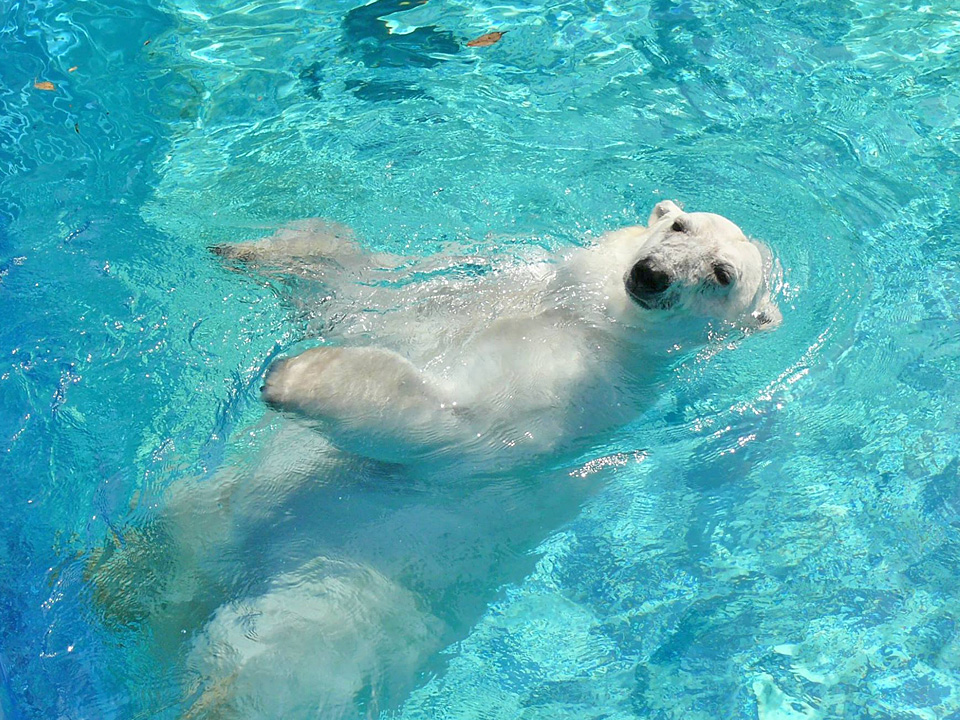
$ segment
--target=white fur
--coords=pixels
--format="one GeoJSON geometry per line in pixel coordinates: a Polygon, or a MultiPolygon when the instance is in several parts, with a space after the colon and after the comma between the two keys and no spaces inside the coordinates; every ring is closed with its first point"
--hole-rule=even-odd
{"type": "Polygon", "coordinates": [[[450,456],[460,463],[466,451],[479,462],[510,448],[522,447],[524,457],[567,450],[637,414],[652,398],[646,393],[677,346],[705,341],[702,320],[711,319],[752,327],[776,325],[780,316],[770,297],[763,255],[735,224],[720,215],[684,212],[669,200],[655,206],[648,227],[630,227],[604,235],[595,244],[548,263],[515,267],[490,275],[474,287],[456,283],[460,307],[444,305],[448,297],[429,282],[397,290],[403,304],[384,321],[371,345],[318,347],[275,364],[266,378],[262,396],[270,405],[314,423],[341,448],[375,459],[403,463],[450,456]],[[669,311],[644,309],[625,289],[625,274],[643,257],[670,271],[675,280],[668,293],[673,304],[669,311]],[[728,288],[711,281],[717,263],[736,271],[728,288]],[[684,233],[670,230],[677,221],[684,222],[684,233]],[[495,303],[486,303],[490,289],[499,297],[495,303]]]}
{"type": "Polygon", "coordinates": [[[343,227],[304,223],[263,241],[214,249],[246,271],[288,273],[317,282],[323,318],[337,317],[340,323],[324,325],[329,343],[275,363],[264,381],[263,398],[294,421],[263,437],[260,453],[204,482],[184,482],[170,489],[160,516],[149,527],[128,533],[123,547],[99,555],[91,572],[105,611],[126,625],[146,619],[153,640],[168,660],[184,655],[196,686],[184,688],[189,717],[271,718],[296,717],[350,718],[397,706],[430,656],[468,631],[497,586],[529,569],[528,550],[575,513],[595,482],[554,470],[612,428],[634,417],[658,396],[676,352],[705,342],[709,323],[731,323],[746,328],[773,327],[780,319],[769,293],[774,262],[725,217],[685,212],[669,201],[656,205],[648,226],[625,227],[566,255],[502,264],[444,256],[419,261],[364,253],[343,227]],[[638,261],[648,258],[673,276],[669,310],[644,309],[626,290],[625,279],[638,261]],[[731,266],[737,277],[723,288],[710,278],[718,261],[731,266]]]}

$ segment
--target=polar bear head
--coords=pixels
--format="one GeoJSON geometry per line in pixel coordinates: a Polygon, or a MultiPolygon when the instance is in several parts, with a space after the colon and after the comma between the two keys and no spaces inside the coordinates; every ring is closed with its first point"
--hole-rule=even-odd
{"type": "Polygon", "coordinates": [[[686,213],[672,201],[661,201],[652,211],[643,243],[633,258],[623,278],[628,296],[641,307],[652,310],[678,309],[693,315],[718,318],[753,328],[771,328],[780,323],[782,315],[771,297],[770,278],[777,264],[766,247],[746,237],[739,227],[725,217],[710,213],[686,213]]]}

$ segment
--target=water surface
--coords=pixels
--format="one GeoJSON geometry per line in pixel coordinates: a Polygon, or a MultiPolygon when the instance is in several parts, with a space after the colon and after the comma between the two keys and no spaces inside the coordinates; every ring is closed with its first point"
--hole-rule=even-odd
{"type": "Polygon", "coordinates": [[[879,2],[780,3],[571,1],[552,4],[329,2],[313,7],[280,2],[0,3],[0,459],[6,512],[0,520],[0,654],[4,679],[3,714],[15,718],[181,716],[186,678],[153,662],[148,639],[105,625],[84,575],[93,551],[149,518],[176,482],[209,476],[241,459],[264,412],[256,394],[268,359],[300,342],[316,326],[286,304],[279,289],[224,270],[205,250],[212,243],[254,238],[292,218],[327,217],[350,225],[373,249],[427,255],[452,244],[496,257],[524,246],[564,249],[604,230],[642,221],[661,197],[726,215],[776,249],[784,267],[783,326],[722,353],[688,356],[659,405],[583,459],[601,489],[565,520],[547,528],[523,572],[489,576],[471,588],[475,622],[421,668],[416,688],[389,706],[404,718],[945,718],[960,713],[956,587],[960,501],[957,416],[960,285],[958,279],[958,14],[948,3],[901,7],[879,2]],[[496,28],[509,32],[491,48],[465,48],[465,41],[496,28]]]}

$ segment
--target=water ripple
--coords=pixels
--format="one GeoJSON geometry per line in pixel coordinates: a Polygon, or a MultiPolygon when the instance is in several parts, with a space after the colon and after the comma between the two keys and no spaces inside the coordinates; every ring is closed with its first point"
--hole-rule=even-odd
{"type": "MultiPolygon", "coordinates": [[[[213,708],[230,680],[230,661],[201,647],[261,642],[285,626],[294,629],[284,643],[311,658],[310,628],[328,624],[339,577],[359,578],[340,623],[360,625],[379,607],[415,621],[394,638],[373,634],[365,653],[405,637],[422,650],[392,649],[386,682],[361,681],[336,712],[394,712],[403,717],[854,717],[914,712],[944,718],[960,710],[954,635],[958,497],[955,395],[960,388],[957,266],[957,12],[945,3],[903,8],[874,4],[563,1],[547,5],[338,0],[315,7],[289,2],[25,3],[0,0],[0,398],[0,441],[8,514],[2,521],[1,711],[10,717],[169,715],[213,708]],[[506,237],[554,250],[581,244],[586,234],[640,221],[665,196],[730,216],[779,254],[784,325],[775,333],[744,338],[718,332],[707,351],[679,358],[670,390],[645,417],[589,451],[560,487],[520,478],[447,478],[449,486],[403,480],[392,468],[347,467],[335,478],[315,469],[331,451],[263,422],[256,390],[269,359],[312,336],[363,337],[376,323],[311,286],[255,281],[223,270],[206,246],[260,237],[294,218],[322,217],[346,223],[376,250],[427,255],[457,246],[496,258],[520,254],[506,237]],[[173,502],[205,503],[208,535],[224,532],[222,502],[204,484],[227,467],[236,504],[252,493],[285,509],[275,526],[252,511],[248,546],[224,558],[197,557],[195,569],[229,587],[229,602],[176,606],[213,622],[181,648],[185,665],[161,666],[130,611],[112,623],[104,599],[130,578],[123,565],[151,557],[130,607],[164,593],[163,553],[175,551],[158,519],[173,502]],[[299,575],[293,569],[318,553],[304,538],[337,538],[340,552],[299,575]],[[257,467],[257,450],[276,441],[292,449],[276,468],[257,467]],[[465,41],[495,29],[508,31],[495,46],[467,49],[465,41]],[[274,470],[303,482],[292,489],[275,482],[274,470]],[[277,567],[273,580],[249,569],[277,567]],[[383,573],[357,564],[375,558],[383,573]]],[[[256,688],[235,694],[239,709],[256,715],[256,688]]],[[[305,688],[318,679],[303,663],[305,688]]]]}

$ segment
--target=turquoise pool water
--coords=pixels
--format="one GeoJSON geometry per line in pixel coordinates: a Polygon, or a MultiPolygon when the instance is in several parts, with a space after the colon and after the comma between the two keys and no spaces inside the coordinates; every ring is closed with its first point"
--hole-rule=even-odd
{"type": "MultiPolygon", "coordinates": [[[[159,662],[152,638],[135,623],[109,623],[88,577],[99,550],[162,512],[168,488],[248,461],[244,449],[273,436],[257,394],[267,362],[334,320],[285,303],[285,289],[226,271],[205,249],[211,244],[251,238],[295,218],[324,217],[348,224],[374,249],[427,255],[455,244],[493,257],[527,245],[564,249],[604,230],[642,221],[661,197],[726,215],[774,248],[784,268],[781,329],[743,339],[727,352],[686,357],[658,406],[582,458],[580,474],[598,480],[593,493],[550,516],[459,589],[443,649],[414,664],[414,682],[383,698],[372,681],[357,693],[356,714],[422,718],[960,718],[960,473],[960,322],[960,207],[960,15],[950,3],[572,1],[547,4],[331,0],[313,5],[287,2],[0,2],[0,498],[0,718],[182,717],[205,686],[190,666],[159,662]],[[495,46],[467,49],[465,41],[493,30],[508,30],[495,46]]],[[[385,497],[376,474],[359,475],[350,491],[357,522],[370,522],[394,502],[425,514],[451,501],[432,489],[413,499],[385,497]]],[[[259,716],[312,716],[272,706],[259,716]]],[[[283,553],[267,560],[286,570],[283,553]]]]}

